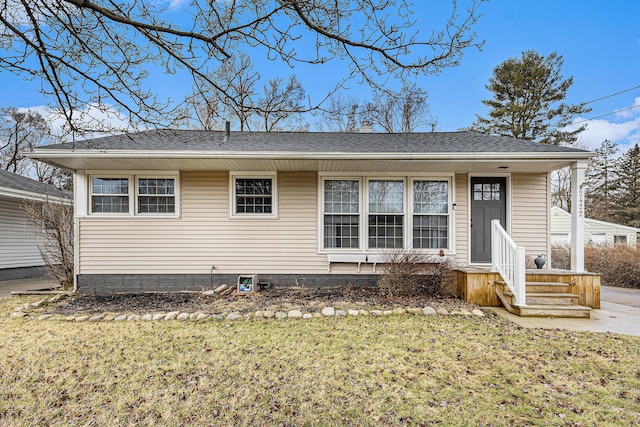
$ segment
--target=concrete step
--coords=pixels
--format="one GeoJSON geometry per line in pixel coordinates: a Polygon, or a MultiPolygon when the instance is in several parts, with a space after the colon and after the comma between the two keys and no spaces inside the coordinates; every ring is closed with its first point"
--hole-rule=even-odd
{"type": "MultiPolygon", "coordinates": [[[[553,293],[529,292],[527,289],[526,298],[526,303],[529,305],[577,305],[579,297],[577,295],[569,293],[553,293]]],[[[509,291],[504,291],[504,295],[510,299],[513,305],[514,300],[514,295],[509,291]]]]}

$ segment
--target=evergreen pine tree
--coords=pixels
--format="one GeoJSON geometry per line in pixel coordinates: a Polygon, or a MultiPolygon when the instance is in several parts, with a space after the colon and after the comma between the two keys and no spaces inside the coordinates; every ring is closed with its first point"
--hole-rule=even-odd
{"type": "Polygon", "coordinates": [[[509,58],[496,67],[487,87],[493,94],[493,98],[481,101],[490,108],[488,117],[477,116],[477,121],[469,128],[480,132],[557,145],[573,144],[578,139],[578,134],[586,128],[586,124],[568,129],[574,116],[590,111],[584,104],[569,105],[564,102],[568,90],[573,83],[573,77],[565,79],[561,73],[564,58],[555,51],[546,57],[532,50],[522,52],[522,58],[509,58]]]}
{"type": "Polygon", "coordinates": [[[605,140],[598,149],[595,150],[595,155],[589,162],[586,172],[585,184],[587,188],[586,197],[586,216],[593,219],[608,221],[613,221],[614,217],[615,203],[614,198],[617,186],[616,161],[613,156],[618,152],[617,144],[613,143],[609,140],[605,140]]]}
{"type": "Polygon", "coordinates": [[[618,163],[616,184],[617,188],[617,196],[615,197],[616,209],[615,215],[617,222],[630,226],[636,227],[640,227],[640,147],[636,143],[635,146],[629,149],[620,159],[618,163]]]}

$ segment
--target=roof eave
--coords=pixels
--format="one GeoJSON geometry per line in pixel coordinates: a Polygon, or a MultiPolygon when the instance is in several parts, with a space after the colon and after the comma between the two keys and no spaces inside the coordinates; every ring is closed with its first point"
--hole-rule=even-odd
{"type": "Polygon", "coordinates": [[[6,187],[0,187],[0,196],[5,197],[24,200],[28,200],[40,202],[44,202],[45,200],[49,200],[56,203],[67,204],[72,204],[72,199],[43,193],[38,193],[22,190],[15,189],[6,187]]]}
{"type": "Polygon", "coordinates": [[[287,159],[294,160],[298,159],[315,160],[456,160],[516,160],[520,159],[544,161],[544,160],[555,161],[559,160],[574,161],[589,160],[595,153],[587,152],[445,152],[321,152],[277,151],[214,151],[192,150],[152,150],[80,149],[67,150],[55,149],[37,149],[26,156],[33,159],[51,160],[66,158],[129,158],[133,159],[158,158],[189,158],[252,159],[287,159]]]}

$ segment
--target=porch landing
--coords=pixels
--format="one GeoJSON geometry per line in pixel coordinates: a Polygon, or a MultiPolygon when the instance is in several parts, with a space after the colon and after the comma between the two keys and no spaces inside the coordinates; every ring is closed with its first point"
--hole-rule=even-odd
{"type": "Polygon", "coordinates": [[[512,313],[520,316],[541,317],[567,317],[590,318],[590,309],[600,309],[600,275],[586,272],[582,273],[556,269],[526,269],[527,296],[527,307],[518,307],[513,305],[513,297],[497,272],[491,272],[489,268],[467,267],[457,269],[457,292],[459,297],[465,301],[482,306],[504,307],[512,313]]]}

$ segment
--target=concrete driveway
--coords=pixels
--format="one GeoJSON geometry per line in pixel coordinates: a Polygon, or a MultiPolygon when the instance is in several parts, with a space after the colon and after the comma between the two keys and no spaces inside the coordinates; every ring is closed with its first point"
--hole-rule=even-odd
{"type": "Polygon", "coordinates": [[[516,316],[508,312],[503,308],[490,308],[495,312],[521,326],[529,328],[556,329],[563,329],[579,331],[602,332],[610,332],[636,336],[640,336],[640,289],[617,288],[601,286],[601,309],[592,310],[590,319],[539,318],[529,318],[516,316]]]}
{"type": "Polygon", "coordinates": [[[613,303],[620,304],[640,308],[640,289],[621,288],[606,286],[601,286],[601,301],[605,301],[613,303]]]}
{"type": "Polygon", "coordinates": [[[46,276],[30,278],[10,280],[6,281],[0,281],[0,297],[10,297],[12,291],[23,291],[46,290],[50,290],[57,286],[57,282],[46,276]]]}

